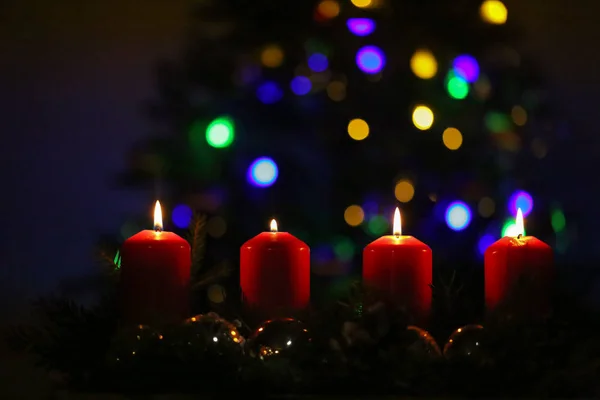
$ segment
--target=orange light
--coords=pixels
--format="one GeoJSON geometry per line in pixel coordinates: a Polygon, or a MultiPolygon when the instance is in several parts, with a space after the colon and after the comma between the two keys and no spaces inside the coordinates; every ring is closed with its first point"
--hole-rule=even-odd
{"type": "Polygon", "coordinates": [[[393,226],[393,234],[398,237],[402,234],[401,223],[401,217],[400,212],[398,207],[396,207],[394,215],[393,226]]]}
{"type": "Polygon", "coordinates": [[[156,202],[154,213],[154,230],[158,232],[162,231],[163,230],[163,226],[162,215],[161,206],[158,200],[156,202]]]}
{"type": "Polygon", "coordinates": [[[522,212],[520,208],[518,208],[517,213],[515,224],[516,228],[514,233],[518,236],[523,236],[525,231],[524,228],[524,221],[522,212]]]}
{"type": "Polygon", "coordinates": [[[278,232],[278,227],[277,223],[275,219],[272,219],[270,223],[270,228],[271,232],[278,232]]]}

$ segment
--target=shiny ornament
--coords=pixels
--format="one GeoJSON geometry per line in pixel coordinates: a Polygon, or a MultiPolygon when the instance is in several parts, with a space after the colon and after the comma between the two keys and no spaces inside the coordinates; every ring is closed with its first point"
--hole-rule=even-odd
{"type": "Polygon", "coordinates": [[[311,338],[307,328],[302,322],[292,318],[282,318],[270,320],[265,322],[253,333],[248,342],[248,348],[251,356],[263,360],[273,358],[279,358],[283,357],[293,359],[306,355],[306,351],[311,343],[311,338]]]}
{"type": "Polygon", "coordinates": [[[426,362],[438,360],[442,357],[442,353],[437,343],[430,333],[422,329],[415,326],[408,326],[406,330],[407,345],[406,349],[409,356],[413,359],[420,360],[426,362]]]}
{"type": "Polygon", "coordinates": [[[136,325],[136,326],[125,328],[117,332],[112,341],[108,354],[108,363],[117,366],[128,366],[156,352],[164,337],[156,330],[146,325],[136,325]]]}
{"type": "Polygon", "coordinates": [[[448,361],[459,362],[466,362],[481,365],[488,363],[490,359],[486,344],[485,332],[484,327],[480,325],[473,324],[467,325],[456,330],[450,337],[444,348],[443,354],[448,361]]]}
{"type": "Polygon", "coordinates": [[[212,303],[219,304],[224,302],[226,298],[226,292],[222,285],[214,284],[210,286],[209,286],[207,290],[207,296],[208,298],[212,303]]]}

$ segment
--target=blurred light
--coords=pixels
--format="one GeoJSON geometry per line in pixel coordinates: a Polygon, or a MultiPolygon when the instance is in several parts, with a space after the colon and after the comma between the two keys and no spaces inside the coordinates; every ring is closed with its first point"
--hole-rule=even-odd
{"type": "Polygon", "coordinates": [[[215,216],[210,218],[207,222],[207,231],[208,235],[214,238],[219,238],[223,236],[227,230],[227,226],[226,222],[221,216],[215,216]]]}
{"type": "Polygon", "coordinates": [[[445,219],[447,224],[449,228],[456,231],[460,231],[466,228],[469,224],[471,220],[471,212],[468,206],[463,202],[457,201],[450,204],[446,210],[445,219]]]}
{"type": "Polygon", "coordinates": [[[536,158],[540,159],[545,157],[547,154],[548,150],[546,145],[543,139],[538,138],[534,138],[532,141],[531,146],[532,152],[536,158]]]}
{"type": "Polygon", "coordinates": [[[265,47],[261,53],[260,59],[262,64],[266,67],[273,68],[279,67],[283,62],[284,54],[281,48],[277,45],[270,45],[265,47]]]}
{"type": "Polygon", "coordinates": [[[342,101],[346,96],[346,85],[342,82],[336,81],[332,81],[334,82],[329,83],[326,89],[328,95],[331,100],[336,101],[342,101]]]}
{"type": "Polygon", "coordinates": [[[364,212],[362,208],[358,205],[352,205],[347,207],[344,213],[345,222],[349,225],[354,227],[360,225],[364,220],[364,212]]]}
{"type": "Polygon", "coordinates": [[[258,87],[257,92],[257,96],[262,103],[267,104],[271,104],[275,103],[280,100],[283,96],[283,92],[277,83],[271,81],[267,81],[258,87]]]}
{"type": "Polygon", "coordinates": [[[558,233],[564,230],[566,225],[566,219],[563,212],[559,209],[557,208],[551,211],[551,224],[555,232],[558,233]]]}
{"type": "Polygon", "coordinates": [[[193,211],[189,206],[184,204],[180,204],[173,208],[172,213],[172,220],[176,227],[184,229],[188,227],[191,222],[193,215],[193,211]]]}
{"type": "Polygon", "coordinates": [[[359,119],[352,119],[349,124],[347,129],[349,136],[353,139],[358,141],[363,140],[368,137],[369,133],[369,126],[365,120],[359,119]]]}
{"type": "Polygon", "coordinates": [[[356,63],[363,72],[371,74],[375,74],[381,71],[385,65],[385,55],[378,47],[374,46],[365,46],[358,51],[356,57],[356,63]]]}
{"type": "Polygon", "coordinates": [[[510,121],[506,115],[499,112],[491,111],[486,113],[484,117],[484,121],[487,129],[493,133],[501,133],[505,132],[510,131],[512,127],[510,121]]]}
{"type": "Polygon", "coordinates": [[[351,18],[347,20],[347,27],[354,35],[364,37],[362,36],[367,36],[372,33],[375,29],[375,23],[372,19],[366,18],[351,18]]]}
{"type": "Polygon", "coordinates": [[[342,261],[349,261],[353,258],[355,251],[354,243],[348,238],[344,237],[339,237],[334,239],[333,250],[337,258],[342,261]]]}
{"type": "Polygon", "coordinates": [[[320,53],[313,53],[308,59],[308,64],[310,69],[315,72],[321,72],[325,71],[328,67],[328,60],[326,56],[324,54],[320,53]]]}
{"type": "Polygon", "coordinates": [[[455,75],[463,79],[467,82],[472,83],[478,80],[479,74],[479,66],[475,58],[469,55],[462,55],[455,58],[453,62],[453,70],[455,75]]]}
{"type": "Polygon", "coordinates": [[[250,166],[247,174],[248,182],[255,186],[260,187],[267,187],[272,185],[277,180],[278,174],[278,168],[275,162],[270,158],[266,157],[262,157],[255,160],[250,166]]]}
{"type": "Polygon", "coordinates": [[[375,236],[379,236],[384,234],[388,230],[389,226],[388,219],[379,215],[375,215],[369,219],[367,228],[370,233],[375,236]]]}
{"type": "Polygon", "coordinates": [[[510,214],[516,217],[518,208],[520,208],[522,212],[524,217],[530,214],[533,208],[533,201],[532,196],[528,193],[524,191],[520,190],[513,193],[510,198],[508,203],[508,207],[510,214]]]}
{"type": "Polygon", "coordinates": [[[478,211],[481,216],[485,218],[487,218],[493,215],[495,211],[495,204],[494,200],[488,197],[484,197],[479,201],[478,206],[478,211]]]}
{"type": "Polygon", "coordinates": [[[430,193],[428,196],[429,200],[433,202],[437,202],[437,195],[434,193],[430,193]]]}
{"type": "Polygon", "coordinates": [[[454,75],[454,73],[450,73],[447,79],[446,87],[449,94],[452,98],[460,100],[466,98],[469,92],[469,87],[468,82],[464,79],[458,76],[454,75]]]}
{"type": "Polygon", "coordinates": [[[484,21],[493,24],[504,24],[507,19],[507,9],[505,5],[500,1],[496,0],[487,0],[482,3],[480,10],[480,15],[484,21]]]}
{"type": "Polygon", "coordinates": [[[297,76],[293,78],[290,85],[293,92],[297,95],[303,95],[308,94],[311,90],[312,84],[309,78],[302,76],[297,76]]]}
{"type": "Polygon", "coordinates": [[[235,134],[234,133],[234,126],[233,122],[230,118],[226,117],[221,117],[212,121],[208,126],[206,130],[206,139],[209,145],[215,148],[224,148],[229,146],[233,142],[235,134]]]}
{"type": "Polygon", "coordinates": [[[526,124],[527,120],[527,113],[525,109],[523,107],[519,106],[515,106],[512,108],[511,115],[512,119],[516,126],[522,126],[526,124]]]}
{"type": "Polygon", "coordinates": [[[395,186],[394,193],[397,200],[404,203],[411,201],[414,196],[415,190],[413,185],[410,181],[406,180],[400,180],[395,186]]]}
{"type": "Polygon", "coordinates": [[[319,14],[328,19],[334,18],[339,15],[340,11],[340,7],[338,2],[334,0],[323,0],[318,6],[317,10],[319,14]]]}
{"type": "Polygon", "coordinates": [[[429,107],[423,105],[419,105],[413,110],[412,119],[413,123],[415,127],[421,130],[428,130],[432,125],[434,121],[434,115],[432,111],[429,107]]]}
{"type": "Polygon", "coordinates": [[[483,255],[489,246],[493,244],[496,240],[494,236],[490,234],[485,234],[479,239],[478,244],[478,249],[480,254],[483,255]]]}
{"type": "Polygon", "coordinates": [[[429,79],[435,76],[437,72],[437,62],[434,56],[431,52],[427,50],[422,49],[416,51],[411,58],[410,63],[411,69],[416,76],[422,79],[429,79]]]}
{"type": "Polygon", "coordinates": [[[461,133],[458,129],[451,127],[445,129],[442,136],[443,142],[446,147],[451,150],[458,150],[461,146],[463,141],[463,137],[461,133]]]}
{"type": "MultiPolygon", "coordinates": [[[[520,234],[520,229],[517,225],[514,219],[508,219],[503,226],[502,231],[502,237],[516,237],[520,234]]],[[[525,236],[525,234],[522,235],[525,236]]]]}
{"type": "Polygon", "coordinates": [[[480,77],[474,84],[475,93],[476,97],[482,100],[486,99],[490,96],[492,88],[491,89],[491,84],[488,78],[484,76],[480,76],[480,77]]]}
{"type": "Polygon", "coordinates": [[[364,8],[368,7],[372,4],[372,0],[351,0],[352,4],[359,8],[364,8]]]}

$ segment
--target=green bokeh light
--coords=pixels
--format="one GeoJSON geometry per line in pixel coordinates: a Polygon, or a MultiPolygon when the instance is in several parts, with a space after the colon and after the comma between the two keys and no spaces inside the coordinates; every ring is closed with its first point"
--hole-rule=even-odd
{"type": "Polygon", "coordinates": [[[389,228],[389,223],[387,219],[383,216],[375,215],[369,219],[367,226],[368,231],[373,235],[379,236],[385,233],[389,228]]]}
{"type": "Polygon", "coordinates": [[[208,126],[206,130],[206,139],[209,145],[215,148],[224,148],[230,146],[234,139],[235,134],[233,121],[227,117],[219,117],[211,122],[208,126]]]}
{"type": "Polygon", "coordinates": [[[349,238],[343,237],[339,237],[334,240],[333,248],[337,258],[341,261],[350,261],[353,257],[355,253],[355,249],[354,244],[349,238]]]}
{"type": "MultiPolygon", "coordinates": [[[[508,219],[504,224],[502,228],[502,237],[511,236],[511,237],[515,237],[518,235],[515,232],[517,228],[516,224],[514,219],[508,219]]],[[[526,233],[524,229],[523,236],[526,236],[526,233]]]]}
{"type": "Polygon", "coordinates": [[[491,111],[486,114],[484,118],[486,128],[493,133],[501,133],[510,131],[512,129],[512,125],[508,116],[502,113],[498,112],[491,111]]]}
{"type": "Polygon", "coordinates": [[[469,85],[467,81],[460,77],[456,76],[450,76],[447,82],[447,90],[450,96],[455,99],[462,99],[466,98],[469,92],[469,85]]]}
{"type": "Polygon", "coordinates": [[[566,224],[566,220],[563,212],[559,209],[554,209],[551,214],[551,223],[553,228],[556,233],[562,232],[565,228],[566,224]]]}

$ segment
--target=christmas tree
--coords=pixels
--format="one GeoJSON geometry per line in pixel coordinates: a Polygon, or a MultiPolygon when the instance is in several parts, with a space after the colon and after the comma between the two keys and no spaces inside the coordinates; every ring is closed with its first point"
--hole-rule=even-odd
{"type": "MultiPolygon", "coordinates": [[[[434,259],[465,263],[479,260],[485,248],[510,229],[518,206],[525,212],[526,228],[548,242],[564,228],[564,214],[553,206],[538,178],[547,151],[555,139],[543,129],[554,117],[533,64],[514,49],[521,32],[511,24],[505,4],[496,0],[464,0],[456,2],[437,0],[267,1],[217,0],[198,2],[194,10],[186,50],[179,61],[161,64],[158,75],[160,96],[149,109],[156,128],[153,135],[133,149],[123,183],[132,186],[160,187],[157,195],[171,212],[172,229],[186,229],[195,210],[206,215],[206,259],[210,264],[228,260],[236,266],[241,243],[267,228],[270,218],[277,218],[281,230],[293,233],[311,246],[313,272],[324,274],[359,273],[362,247],[375,238],[390,233],[394,206],[401,206],[404,233],[419,237],[434,249],[434,259]]],[[[124,235],[152,226],[147,220],[124,235]]]]}

